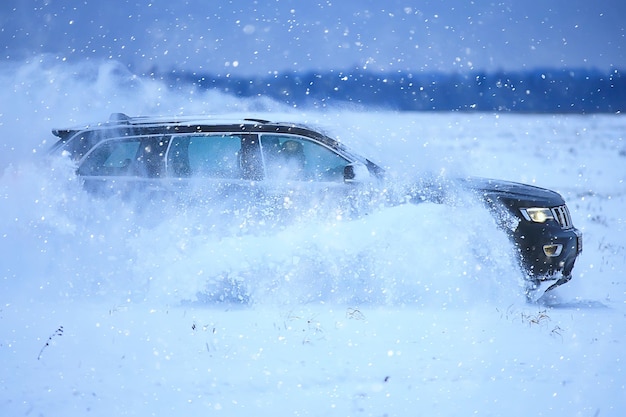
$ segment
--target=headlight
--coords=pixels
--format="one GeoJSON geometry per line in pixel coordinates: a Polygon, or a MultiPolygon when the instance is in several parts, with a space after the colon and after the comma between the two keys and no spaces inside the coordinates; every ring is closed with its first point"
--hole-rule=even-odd
{"type": "Polygon", "coordinates": [[[554,219],[552,212],[549,208],[524,208],[520,210],[524,218],[528,221],[539,223],[544,223],[545,221],[554,219]]]}

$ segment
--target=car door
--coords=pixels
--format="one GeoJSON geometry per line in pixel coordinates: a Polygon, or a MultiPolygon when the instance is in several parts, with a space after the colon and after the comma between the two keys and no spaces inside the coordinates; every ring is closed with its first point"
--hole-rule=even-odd
{"type": "Polygon", "coordinates": [[[285,209],[318,210],[340,211],[346,213],[351,211],[354,207],[354,198],[359,190],[359,185],[347,183],[345,177],[346,168],[352,162],[331,148],[309,138],[296,135],[284,134],[260,134],[260,141],[263,166],[263,193],[271,198],[274,205],[285,209]]]}
{"type": "Polygon", "coordinates": [[[197,202],[212,202],[224,205],[228,202],[236,205],[238,200],[242,200],[253,195],[256,189],[256,182],[262,179],[262,166],[260,160],[260,152],[257,135],[251,134],[212,133],[174,134],[171,139],[166,158],[166,171],[169,185],[172,189],[183,193],[197,202]]]}
{"type": "Polygon", "coordinates": [[[76,173],[83,179],[85,187],[88,191],[105,196],[115,194],[121,195],[125,197],[148,191],[161,189],[160,181],[164,173],[164,156],[168,145],[169,137],[162,135],[148,135],[146,136],[115,137],[102,140],[91,149],[82,159],[76,173]]]}

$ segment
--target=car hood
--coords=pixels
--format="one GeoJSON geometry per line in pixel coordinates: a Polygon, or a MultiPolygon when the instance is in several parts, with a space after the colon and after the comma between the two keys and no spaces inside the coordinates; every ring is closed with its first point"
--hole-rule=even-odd
{"type": "Polygon", "coordinates": [[[564,204],[564,200],[560,194],[554,191],[539,187],[526,184],[494,179],[473,177],[460,180],[464,187],[474,191],[482,193],[484,197],[502,200],[519,205],[533,206],[552,207],[564,204]]]}

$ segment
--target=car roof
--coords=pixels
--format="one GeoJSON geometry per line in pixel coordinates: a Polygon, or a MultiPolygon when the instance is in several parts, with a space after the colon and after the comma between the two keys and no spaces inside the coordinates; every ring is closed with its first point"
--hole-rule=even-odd
{"type": "Polygon", "coordinates": [[[261,132],[272,133],[284,133],[297,134],[317,140],[328,146],[345,151],[348,150],[336,140],[304,124],[289,122],[275,122],[258,118],[235,118],[229,119],[206,115],[195,116],[162,117],[144,116],[130,117],[123,113],[113,113],[107,121],[66,128],[57,128],[52,130],[53,134],[61,138],[67,138],[79,132],[118,129],[145,129],[145,131],[155,131],[164,128],[173,133],[206,132],[220,131],[257,133],[261,132]]]}

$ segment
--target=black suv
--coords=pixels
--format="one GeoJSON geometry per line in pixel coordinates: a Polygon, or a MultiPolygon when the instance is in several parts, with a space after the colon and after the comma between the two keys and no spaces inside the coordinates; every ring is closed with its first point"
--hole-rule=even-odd
{"type": "Polygon", "coordinates": [[[258,119],[228,120],[222,121],[211,118],[164,119],[144,117],[130,117],[116,112],[108,121],[91,126],[52,130],[60,138],[52,148],[52,153],[67,155],[77,164],[77,172],[87,189],[100,195],[148,193],[197,192],[203,201],[221,201],[226,197],[243,193],[261,204],[297,204],[298,200],[324,199],[342,203],[346,211],[354,212],[381,204],[419,203],[427,200],[446,202],[450,194],[461,189],[474,193],[488,206],[503,229],[507,231],[519,255],[520,263],[526,274],[529,292],[545,287],[550,290],[569,281],[576,258],[582,252],[582,235],[573,225],[569,211],[562,197],[556,192],[533,186],[496,180],[472,178],[452,181],[422,181],[399,188],[385,186],[385,171],[370,160],[356,154],[337,141],[320,132],[303,125],[288,123],[277,123],[258,119]],[[375,204],[361,204],[364,199],[375,204]]]}

